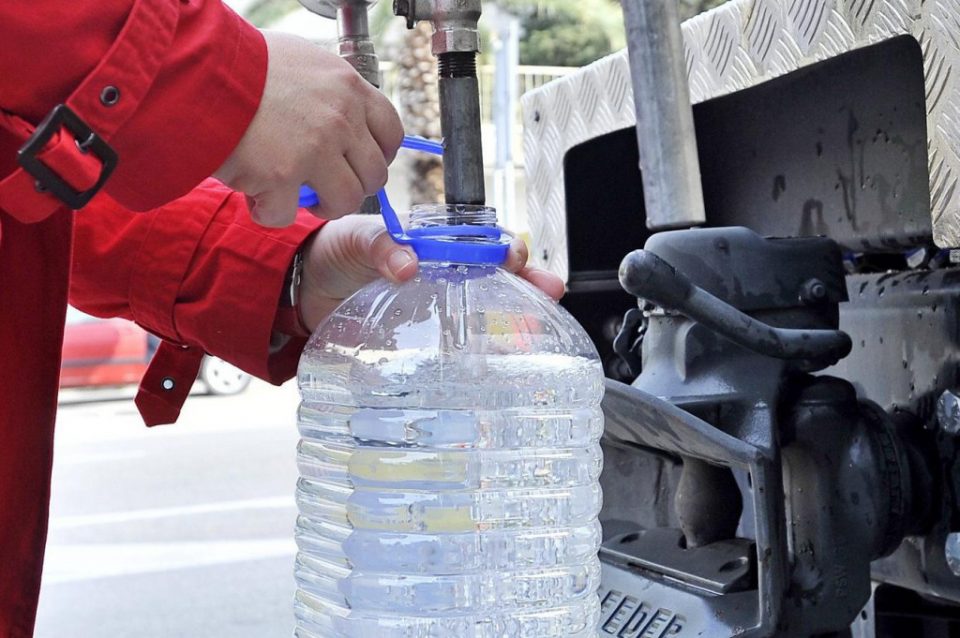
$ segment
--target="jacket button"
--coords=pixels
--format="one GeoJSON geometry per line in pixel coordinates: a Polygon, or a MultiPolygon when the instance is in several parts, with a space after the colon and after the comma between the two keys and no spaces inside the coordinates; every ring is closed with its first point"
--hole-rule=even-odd
{"type": "Polygon", "coordinates": [[[112,85],[108,85],[102,89],[99,97],[102,104],[109,107],[114,105],[120,100],[120,92],[118,88],[112,85]]]}

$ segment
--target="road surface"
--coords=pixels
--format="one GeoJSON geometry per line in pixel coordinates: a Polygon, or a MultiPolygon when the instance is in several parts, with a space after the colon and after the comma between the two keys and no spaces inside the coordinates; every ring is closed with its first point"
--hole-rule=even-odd
{"type": "Polygon", "coordinates": [[[234,397],[191,396],[177,425],[146,429],[139,420],[130,392],[72,391],[61,400],[56,441],[51,520],[36,638],[186,637],[287,638],[292,634],[293,545],[297,394],[293,382],[279,389],[255,381],[245,393],[234,397]]]}

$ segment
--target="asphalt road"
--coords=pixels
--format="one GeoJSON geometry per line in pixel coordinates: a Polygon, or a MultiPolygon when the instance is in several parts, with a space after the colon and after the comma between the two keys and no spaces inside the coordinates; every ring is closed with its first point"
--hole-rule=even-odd
{"type": "Polygon", "coordinates": [[[56,442],[51,521],[36,638],[181,637],[251,638],[290,637],[292,630],[294,500],[297,393],[292,382],[279,389],[255,381],[245,393],[234,397],[191,396],[177,425],[147,430],[139,420],[130,393],[72,392],[61,401],[56,442]]]}

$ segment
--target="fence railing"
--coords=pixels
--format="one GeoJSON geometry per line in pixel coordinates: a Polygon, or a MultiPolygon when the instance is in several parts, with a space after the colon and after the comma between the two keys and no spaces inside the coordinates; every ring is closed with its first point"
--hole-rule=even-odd
{"type": "MultiPolygon", "coordinates": [[[[574,67],[539,66],[522,66],[517,67],[518,96],[522,96],[527,92],[538,88],[551,81],[568,75],[578,69],[574,67]]],[[[491,65],[484,65],[477,71],[480,81],[482,116],[485,121],[492,121],[495,66],[491,65]]],[[[519,105],[515,115],[519,122],[520,116],[519,105]]]]}

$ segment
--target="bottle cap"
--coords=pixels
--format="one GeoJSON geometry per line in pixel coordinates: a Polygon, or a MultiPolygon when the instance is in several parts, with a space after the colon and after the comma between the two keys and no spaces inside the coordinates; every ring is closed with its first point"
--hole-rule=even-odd
{"type": "MultiPolygon", "coordinates": [[[[498,227],[474,225],[431,226],[404,230],[383,188],[377,194],[387,230],[396,243],[409,245],[422,261],[442,261],[463,264],[482,264],[497,265],[506,261],[512,236],[498,227]]],[[[405,136],[401,147],[443,156],[443,144],[415,136],[405,136]]],[[[300,190],[300,207],[316,206],[319,202],[317,194],[305,184],[300,190]]]]}

